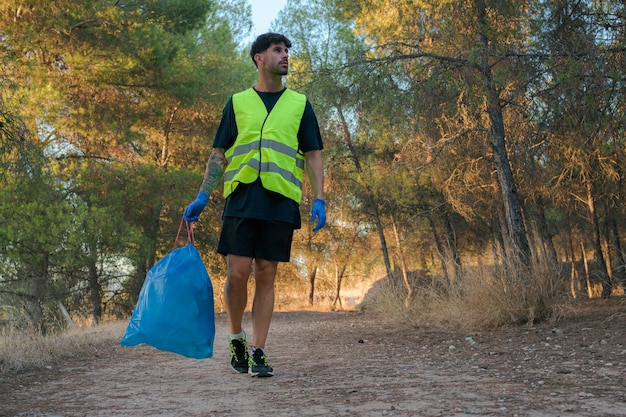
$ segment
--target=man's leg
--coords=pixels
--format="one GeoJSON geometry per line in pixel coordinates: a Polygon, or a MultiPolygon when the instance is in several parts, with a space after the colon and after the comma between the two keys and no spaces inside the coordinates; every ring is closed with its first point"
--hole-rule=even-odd
{"type": "Polygon", "coordinates": [[[256,259],[254,264],[255,292],[252,310],[253,346],[249,359],[249,374],[254,377],[270,377],[274,375],[273,368],[269,365],[264,350],[265,344],[268,334],[274,306],[274,285],[278,262],[260,259],[256,259]]]}
{"type": "Polygon", "coordinates": [[[250,258],[232,255],[227,255],[228,274],[224,288],[224,299],[226,308],[230,334],[228,338],[229,343],[231,367],[238,373],[249,373],[249,360],[248,347],[242,325],[243,314],[247,303],[247,285],[250,275],[250,271],[252,259],[250,258]]]}
{"type": "Polygon", "coordinates": [[[227,263],[228,273],[224,288],[224,299],[227,315],[230,333],[237,334],[242,331],[242,321],[247,302],[247,286],[250,275],[252,262],[252,258],[228,254],[227,257],[227,263]]]}
{"type": "Polygon", "coordinates": [[[268,336],[270,324],[274,307],[274,284],[278,266],[278,262],[259,259],[255,259],[254,266],[255,291],[252,310],[253,346],[259,348],[264,348],[268,336]]]}

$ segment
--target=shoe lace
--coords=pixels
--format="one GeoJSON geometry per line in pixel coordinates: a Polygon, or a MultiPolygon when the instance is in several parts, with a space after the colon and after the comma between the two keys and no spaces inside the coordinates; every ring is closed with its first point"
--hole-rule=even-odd
{"type": "Polygon", "coordinates": [[[244,343],[243,340],[237,339],[233,339],[230,344],[230,348],[231,356],[235,358],[235,360],[240,361],[245,359],[245,352],[246,348],[244,343]]]}
{"type": "Polygon", "coordinates": [[[256,348],[253,352],[253,359],[256,364],[268,365],[267,364],[267,359],[262,349],[261,349],[256,348]]]}

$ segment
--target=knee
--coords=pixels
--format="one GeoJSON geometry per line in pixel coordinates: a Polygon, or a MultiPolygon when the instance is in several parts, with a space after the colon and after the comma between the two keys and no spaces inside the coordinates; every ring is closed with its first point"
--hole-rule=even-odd
{"type": "Polygon", "coordinates": [[[270,291],[274,289],[275,277],[276,276],[259,275],[255,275],[255,287],[259,290],[261,290],[270,291]]]}
{"type": "Polygon", "coordinates": [[[255,280],[255,286],[260,289],[265,290],[270,290],[274,288],[275,279],[276,275],[276,270],[271,268],[264,270],[255,270],[254,278],[255,280]]]}
{"type": "Polygon", "coordinates": [[[257,261],[254,266],[254,274],[255,280],[259,281],[268,282],[273,284],[277,271],[277,262],[261,261],[257,261]]]}
{"type": "Polygon", "coordinates": [[[247,274],[243,273],[234,271],[229,271],[227,275],[226,285],[234,289],[242,288],[246,288],[247,286],[250,275],[248,272],[247,274]]]}

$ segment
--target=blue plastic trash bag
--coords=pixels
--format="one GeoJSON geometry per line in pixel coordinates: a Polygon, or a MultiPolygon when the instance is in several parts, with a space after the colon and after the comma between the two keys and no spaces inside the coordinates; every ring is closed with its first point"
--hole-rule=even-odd
{"type": "Polygon", "coordinates": [[[148,273],[126,331],[120,342],[122,346],[134,346],[143,343],[165,351],[173,352],[190,358],[203,359],[212,357],[215,332],[213,289],[211,281],[198,251],[192,243],[188,242],[185,246],[174,249],[151,268],[148,273]]]}

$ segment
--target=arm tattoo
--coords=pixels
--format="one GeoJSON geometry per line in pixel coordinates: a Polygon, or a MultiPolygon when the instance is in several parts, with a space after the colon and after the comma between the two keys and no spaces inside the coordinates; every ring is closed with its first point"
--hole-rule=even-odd
{"type": "Polygon", "coordinates": [[[204,179],[200,188],[200,192],[201,191],[211,196],[212,191],[216,188],[224,172],[225,164],[225,159],[224,155],[217,152],[212,152],[208,160],[206,169],[204,179]]]}

